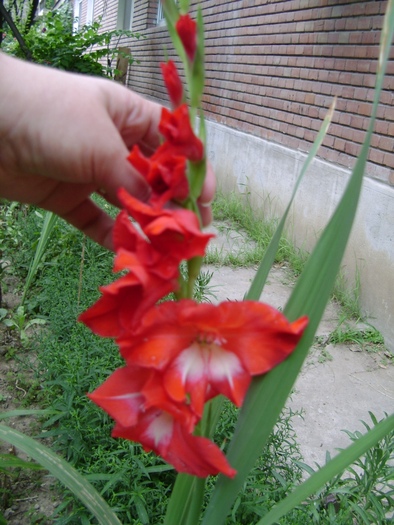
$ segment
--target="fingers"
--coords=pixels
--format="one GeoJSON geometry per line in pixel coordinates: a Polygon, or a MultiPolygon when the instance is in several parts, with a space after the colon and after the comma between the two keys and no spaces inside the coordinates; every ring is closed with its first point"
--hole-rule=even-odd
{"type": "Polygon", "coordinates": [[[67,213],[59,215],[64,219],[71,224],[84,233],[94,241],[113,252],[112,232],[114,224],[114,220],[101,209],[93,203],[90,199],[86,199],[85,201],[81,202],[78,206],[67,213]]]}
{"type": "Polygon", "coordinates": [[[203,206],[199,204],[199,207],[201,219],[203,226],[206,227],[210,225],[213,219],[212,209],[211,206],[206,206],[208,205],[203,206]]]}
{"type": "Polygon", "coordinates": [[[112,82],[108,81],[103,83],[105,101],[108,113],[118,130],[127,149],[130,150],[134,144],[139,144],[142,150],[148,155],[154,151],[158,146],[160,142],[160,137],[158,129],[161,116],[162,106],[154,102],[144,98],[130,90],[118,85],[114,86],[112,82]]]}
{"type": "Polygon", "coordinates": [[[211,204],[213,200],[215,194],[216,188],[216,179],[211,165],[208,161],[207,166],[207,170],[202,192],[198,200],[198,204],[200,212],[202,222],[203,226],[207,226],[211,223],[213,218],[211,204]]]}
{"type": "Polygon", "coordinates": [[[131,194],[140,200],[144,202],[149,199],[151,192],[150,186],[147,182],[131,165],[128,161],[127,154],[122,156],[118,155],[114,157],[108,168],[104,165],[101,166],[96,175],[98,180],[97,184],[99,193],[103,195],[107,201],[116,206],[120,207],[117,195],[120,188],[124,188],[131,194]]]}

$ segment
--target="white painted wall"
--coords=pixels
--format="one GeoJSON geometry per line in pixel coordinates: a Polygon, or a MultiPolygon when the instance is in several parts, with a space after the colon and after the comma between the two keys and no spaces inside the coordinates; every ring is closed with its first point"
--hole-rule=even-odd
{"type": "MultiPolygon", "coordinates": [[[[351,286],[354,282],[356,271],[360,273],[361,287],[361,306],[370,323],[382,332],[389,349],[394,353],[394,188],[376,180],[366,177],[364,181],[361,199],[351,237],[343,263],[345,273],[351,286]]],[[[280,217],[289,201],[295,182],[306,157],[303,153],[231,129],[216,123],[207,122],[208,140],[208,156],[214,167],[218,182],[224,191],[238,189],[241,193],[250,192],[252,204],[263,211],[267,216],[280,217]]],[[[348,170],[315,158],[299,189],[289,222],[288,231],[298,246],[310,251],[317,237],[328,221],[343,192],[350,175],[348,170]]]]}

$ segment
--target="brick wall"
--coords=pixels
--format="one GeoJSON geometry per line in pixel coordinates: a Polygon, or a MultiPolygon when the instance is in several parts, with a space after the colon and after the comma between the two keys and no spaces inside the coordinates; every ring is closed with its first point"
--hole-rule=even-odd
{"type": "MultiPolygon", "coordinates": [[[[377,62],[379,41],[386,1],[334,0],[201,0],[205,23],[206,45],[206,87],[203,105],[208,119],[277,143],[307,152],[333,98],[337,96],[337,107],[332,125],[318,156],[346,167],[353,166],[355,156],[359,153],[370,113],[377,62]]],[[[157,1],[135,0],[133,30],[142,32],[146,38],[128,42],[140,63],[130,67],[129,86],[142,94],[161,100],[166,100],[158,65],[164,58],[165,47],[169,56],[173,57],[165,26],[156,24],[157,1]]],[[[390,60],[367,168],[367,174],[394,186],[394,61],[390,60]]]]}

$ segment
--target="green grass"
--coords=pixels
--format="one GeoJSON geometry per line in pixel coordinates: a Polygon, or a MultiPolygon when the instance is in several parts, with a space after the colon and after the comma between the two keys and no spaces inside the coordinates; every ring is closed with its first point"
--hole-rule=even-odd
{"type": "Polygon", "coordinates": [[[370,325],[364,325],[363,327],[353,326],[346,322],[340,323],[339,324],[335,331],[331,332],[328,342],[332,344],[357,344],[362,347],[370,348],[371,346],[376,347],[377,345],[384,348],[384,339],[380,332],[377,329],[370,325]]]}
{"type": "MultiPolygon", "coordinates": [[[[232,266],[237,267],[253,267],[259,264],[276,228],[277,222],[271,219],[266,219],[261,211],[254,209],[251,204],[248,195],[244,195],[233,192],[227,195],[218,190],[213,205],[213,213],[216,221],[226,223],[219,226],[225,234],[230,230],[241,232],[245,240],[241,248],[233,253],[228,253],[214,249],[209,250],[205,260],[207,264],[232,266]]],[[[361,286],[359,273],[357,271],[353,287],[349,283],[342,272],[338,277],[331,298],[341,306],[341,313],[351,319],[362,319],[359,300],[361,286]]],[[[287,237],[282,237],[275,260],[275,264],[288,266],[296,278],[302,272],[308,257],[308,252],[296,247],[287,237]]]]}
{"type": "MultiPolygon", "coordinates": [[[[117,512],[123,522],[136,524],[159,523],[164,515],[167,502],[175,477],[174,471],[153,454],[148,454],[137,444],[111,438],[112,420],[86,397],[86,393],[94,389],[107,378],[116,367],[123,364],[115,344],[110,340],[96,337],[84,326],[75,322],[79,314],[99,297],[98,286],[114,280],[112,272],[113,255],[82,236],[67,224],[58,220],[34,282],[25,302],[26,316],[45,318],[47,322],[44,328],[31,344],[37,356],[34,373],[34,388],[29,388],[29,399],[40,403],[42,407],[56,409],[56,414],[43,423],[42,436],[51,440],[53,448],[85,474],[117,512]]],[[[264,451],[241,496],[232,515],[241,524],[245,515],[252,515],[251,507],[257,494],[267,503],[285,492],[300,477],[300,470],[291,462],[300,457],[291,422],[291,415],[285,415],[268,448],[264,451]],[[268,479],[270,491],[263,490],[268,479]]],[[[12,221],[14,229],[20,233],[15,244],[8,242],[7,253],[12,261],[12,272],[21,279],[25,277],[40,231],[41,217],[32,210],[15,210],[12,221]]],[[[90,515],[69,492],[65,492],[61,504],[57,509],[56,525],[92,523],[90,515]]],[[[236,409],[228,403],[216,434],[216,442],[225,447],[235,422],[236,409]]],[[[198,300],[209,300],[211,292],[209,286],[210,272],[203,272],[197,282],[196,293],[198,300]]]]}
{"type": "MultiPolygon", "coordinates": [[[[30,344],[38,357],[32,364],[17,347],[13,356],[20,360],[22,378],[24,369],[30,366],[31,383],[20,383],[28,392],[29,401],[56,410],[56,414],[42,423],[42,436],[51,440],[54,450],[60,453],[93,483],[126,524],[161,523],[175,477],[174,471],[153,454],[148,454],[137,444],[111,438],[112,420],[89,400],[85,394],[97,387],[122,362],[113,341],[97,337],[76,321],[78,314],[98,298],[98,286],[112,281],[112,254],[91,242],[62,221],[58,222],[25,305],[27,316],[45,318],[48,322],[30,344]]],[[[285,412],[247,480],[227,520],[227,525],[241,525],[254,522],[299,483],[303,466],[298,444],[292,425],[293,414],[285,412]]],[[[387,467],[387,457],[394,459],[393,450],[383,443],[374,451],[375,463],[370,458],[361,468],[364,473],[363,482],[359,489],[351,481],[351,472],[345,476],[346,484],[340,477],[281,521],[281,525],[300,525],[305,523],[350,525],[349,516],[357,516],[354,505],[360,506],[370,518],[368,523],[387,524],[382,517],[385,501],[378,491],[381,485],[387,487],[393,474],[387,467]],[[326,499],[332,492],[338,500],[340,515],[326,499]],[[373,497],[368,499],[365,487],[366,482],[373,497]],[[385,462],[378,463],[378,457],[384,457],[385,462]]],[[[39,235],[40,217],[23,207],[13,207],[8,218],[17,238],[7,237],[3,245],[13,273],[20,278],[24,278],[39,235]]],[[[55,525],[95,523],[85,508],[68,492],[61,489],[62,503],[57,509],[55,525]]],[[[214,440],[225,450],[233,430],[237,411],[230,403],[226,403],[214,440]]],[[[261,222],[231,198],[227,207],[238,220],[238,229],[251,230],[256,240],[260,234],[261,222]]],[[[204,273],[198,281],[197,292],[200,300],[210,300],[209,273],[204,273]]],[[[350,333],[344,324],[332,337],[345,339],[350,333]]],[[[374,331],[361,337],[370,341],[378,336],[374,331]]],[[[291,248],[284,242],[282,255],[288,254],[291,248]]],[[[228,216],[215,210],[221,220],[229,220],[228,216]]],[[[208,481],[209,491],[213,480],[208,481]]]]}
{"type": "MultiPolygon", "coordinates": [[[[260,214],[253,209],[247,196],[244,196],[233,193],[226,195],[219,191],[213,203],[213,213],[216,221],[223,221],[229,224],[231,228],[244,234],[249,243],[244,243],[242,249],[237,253],[224,254],[214,250],[208,253],[204,262],[210,264],[240,266],[253,266],[259,264],[276,228],[276,222],[272,220],[267,220],[260,214]]],[[[300,273],[306,260],[306,255],[303,251],[296,248],[285,237],[281,241],[275,261],[277,264],[290,263],[293,270],[296,275],[300,273]]]]}

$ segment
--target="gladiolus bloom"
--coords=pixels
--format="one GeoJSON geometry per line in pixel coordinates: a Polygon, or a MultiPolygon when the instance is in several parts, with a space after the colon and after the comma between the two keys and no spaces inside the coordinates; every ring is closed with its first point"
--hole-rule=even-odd
{"type": "Polygon", "coordinates": [[[179,272],[178,267],[182,259],[177,258],[177,252],[169,252],[165,254],[158,251],[138,233],[130,221],[126,211],[121,211],[116,220],[113,233],[114,247],[117,253],[114,264],[114,272],[126,270],[130,272],[116,281],[100,288],[102,295],[94,305],[80,315],[79,320],[85,324],[95,333],[104,337],[117,337],[125,330],[130,330],[145,311],[149,309],[162,297],[177,289],[179,272]]]}
{"type": "Polygon", "coordinates": [[[178,107],[182,103],[183,95],[183,88],[181,80],[176,66],[173,61],[170,60],[166,63],[161,63],[161,68],[163,76],[167,91],[169,95],[171,103],[174,107],[178,107]]]}
{"type": "Polygon", "coordinates": [[[165,151],[163,153],[163,147],[159,147],[152,157],[147,158],[141,152],[136,144],[129,155],[128,160],[147,181],[152,188],[153,193],[150,199],[151,203],[162,207],[168,200],[176,200],[183,201],[188,197],[189,191],[189,186],[186,173],[186,158],[181,156],[172,155],[165,151]]]}
{"type": "Polygon", "coordinates": [[[192,161],[199,161],[203,159],[204,153],[204,148],[200,139],[195,135],[190,123],[188,108],[185,103],[172,112],[163,107],[159,127],[159,131],[165,138],[167,142],[162,145],[162,152],[168,151],[177,155],[183,156],[192,161]]]}
{"type": "Polygon", "coordinates": [[[187,14],[185,15],[181,15],[176,24],[176,30],[179,36],[188,57],[191,62],[193,61],[196,53],[197,45],[197,25],[195,21],[187,14]]]}
{"type": "Polygon", "coordinates": [[[197,216],[189,210],[183,209],[162,209],[145,204],[130,195],[124,189],[120,189],[118,195],[119,199],[128,212],[140,225],[144,233],[148,238],[155,249],[160,252],[166,254],[172,254],[181,260],[188,260],[194,257],[204,255],[207,243],[213,235],[204,233],[200,230],[197,216]]]}
{"type": "Polygon", "coordinates": [[[152,408],[143,414],[138,425],[126,428],[116,425],[112,433],[112,437],[119,437],[140,442],[146,451],[153,451],[161,456],[164,460],[173,465],[177,471],[204,478],[210,475],[216,475],[220,473],[232,478],[236,475],[236,471],[229,464],[225,456],[219,448],[207,438],[195,436],[187,432],[181,423],[165,412],[152,408]]]}
{"type": "Polygon", "coordinates": [[[224,302],[217,306],[210,304],[198,304],[189,299],[161,304],[147,312],[137,332],[129,336],[126,332],[118,341],[122,355],[128,363],[161,371],[165,388],[170,398],[177,402],[190,400],[190,405],[197,415],[201,418],[204,402],[219,394],[223,394],[239,407],[242,403],[252,376],[259,375],[267,372],[284,360],[295,348],[307,324],[305,316],[292,324],[277,310],[263,303],[251,301],[233,302],[224,302]]]}
{"type": "Polygon", "coordinates": [[[115,371],[104,384],[89,395],[90,399],[106,411],[116,422],[111,436],[140,442],[146,451],[152,450],[163,457],[167,462],[173,465],[178,472],[184,472],[201,477],[222,473],[233,478],[236,472],[228,463],[224,455],[217,446],[206,438],[193,436],[191,433],[197,420],[187,405],[174,403],[168,396],[162,387],[160,374],[154,370],[142,369],[135,367],[125,367],[115,371]]]}

